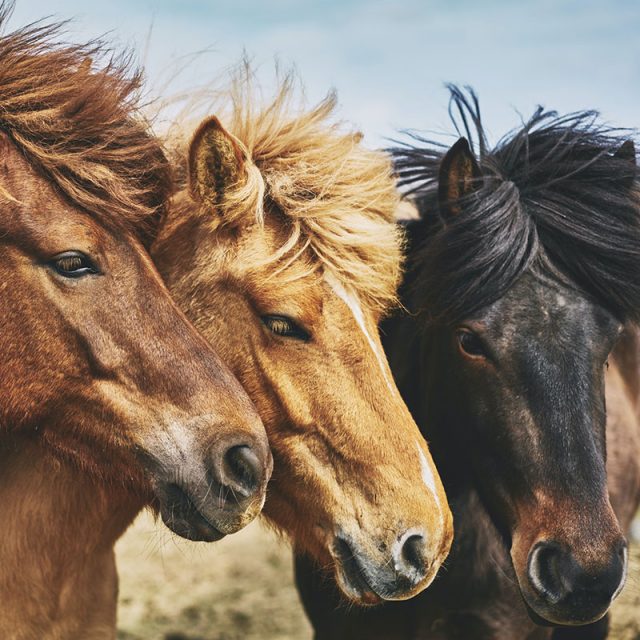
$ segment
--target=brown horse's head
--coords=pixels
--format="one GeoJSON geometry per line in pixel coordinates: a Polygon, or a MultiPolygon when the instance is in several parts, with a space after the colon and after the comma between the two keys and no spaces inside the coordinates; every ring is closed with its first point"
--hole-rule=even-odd
{"type": "Polygon", "coordinates": [[[293,539],[296,548],[335,568],[337,579],[346,594],[362,602],[411,597],[429,584],[449,549],[452,531],[446,499],[428,450],[399,395],[381,347],[377,326],[383,309],[392,301],[400,271],[400,244],[392,219],[397,200],[387,157],[364,149],[354,134],[342,134],[324,122],[334,106],[331,98],[309,113],[291,118],[284,113],[290,87],[285,86],[276,102],[254,118],[247,99],[237,99],[229,134],[215,117],[200,124],[187,153],[189,189],[178,196],[151,253],[177,301],[237,375],[256,404],[267,429],[274,458],[274,473],[264,513],[293,539]]]}
{"type": "Polygon", "coordinates": [[[0,37],[0,222],[0,376],[2,383],[0,430],[41,441],[45,449],[76,463],[112,485],[138,491],[145,500],[153,489],[165,521],[175,532],[190,538],[212,540],[237,530],[260,512],[272,464],[266,436],[257,412],[235,378],[175,306],[137,236],[141,225],[161,209],[169,186],[168,166],[159,146],[132,112],[138,80],[112,64],[106,71],[91,73],[87,49],[50,44],[55,28],[36,27],[0,37]]]}

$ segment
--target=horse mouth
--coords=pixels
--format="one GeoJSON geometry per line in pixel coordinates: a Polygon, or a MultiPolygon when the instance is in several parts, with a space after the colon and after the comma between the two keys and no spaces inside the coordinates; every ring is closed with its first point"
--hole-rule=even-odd
{"type": "Polygon", "coordinates": [[[160,500],[160,510],[163,521],[168,528],[181,537],[194,541],[214,542],[223,538],[226,534],[220,531],[197,507],[193,499],[178,485],[172,483],[164,486],[160,500]]]}
{"type": "Polygon", "coordinates": [[[335,541],[333,547],[333,552],[338,581],[344,591],[348,596],[364,605],[375,605],[380,603],[384,600],[370,584],[367,578],[366,573],[357,556],[346,541],[338,537],[335,541]]]}

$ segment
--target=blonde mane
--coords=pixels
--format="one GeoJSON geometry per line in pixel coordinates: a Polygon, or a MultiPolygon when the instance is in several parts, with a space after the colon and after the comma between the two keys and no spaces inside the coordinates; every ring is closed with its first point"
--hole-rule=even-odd
{"type": "MultiPolygon", "coordinates": [[[[209,113],[214,113],[251,160],[247,168],[247,180],[240,186],[225,191],[219,218],[222,224],[236,224],[251,215],[261,224],[266,212],[275,210],[283,216],[283,227],[289,231],[288,239],[269,260],[278,263],[278,271],[284,271],[289,263],[303,256],[310,258],[311,269],[324,269],[373,308],[384,310],[396,302],[396,290],[401,274],[401,236],[394,222],[398,199],[390,158],[384,152],[367,149],[361,142],[361,134],[345,128],[333,118],[337,98],[333,92],[313,108],[306,110],[294,76],[291,72],[280,81],[276,97],[270,101],[263,100],[257,89],[251,69],[246,64],[236,73],[229,89],[218,92],[209,113]]],[[[184,164],[184,124],[180,125],[169,146],[179,149],[180,164],[184,164]]]]}
{"type": "Polygon", "coordinates": [[[6,33],[6,23],[13,9],[13,2],[1,2],[0,7],[0,131],[5,133],[32,164],[40,170],[69,201],[107,224],[126,225],[140,230],[164,205],[171,188],[169,167],[159,142],[152,136],[148,125],[138,114],[140,73],[131,69],[129,57],[114,58],[112,52],[101,42],[93,42],[83,45],[70,45],[63,42],[64,24],[36,23],[10,33],[6,33]]]}

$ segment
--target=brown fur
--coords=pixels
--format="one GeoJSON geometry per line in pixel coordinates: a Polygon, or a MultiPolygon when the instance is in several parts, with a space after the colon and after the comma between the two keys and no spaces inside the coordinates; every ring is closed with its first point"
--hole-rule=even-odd
{"type": "MultiPolygon", "coordinates": [[[[237,381],[173,303],[138,238],[128,229],[154,214],[166,189],[167,170],[160,148],[134,114],[134,103],[125,100],[132,82],[121,67],[108,67],[90,76],[83,61],[88,49],[51,44],[54,27],[37,27],[0,37],[0,318],[0,503],[2,507],[0,565],[0,637],[16,639],[81,640],[115,637],[116,577],[112,545],[140,509],[152,500],[167,512],[167,485],[198,494],[197,507],[219,534],[237,531],[260,511],[271,466],[265,432],[251,403],[237,381]],[[265,469],[254,494],[235,502],[208,495],[209,466],[233,443],[250,444],[265,469]],[[99,274],[67,279],[55,270],[55,257],[68,250],[80,251],[98,266],[99,274]],[[85,100],[64,116],[74,96],[85,100]],[[86,174],[75,171],[86,157],[86,174]],[[46,132],[61,136],[55,144],[46,132]]],[[[194,517],[181,523],[183,534],[201,535],[203,524],[194,517]]],[[[178,527],[171,512],[167,524],[178,527]]]]}
{"type": "MultiPolygon", "coordinates": [[[[426,447],[393,382],[382,352],[377,327],[382,311],[393,302],[401,265],[399,236],[392,221],[397,200],[388,157],[363,147],[358,134],[343,130],[330,119],[336,101],[333,95],[311,110],[292,110],[293,87],[288,77],[273,102],[259,108],[246,68],[218,119],[208,119],[197,130],[188,154],[176,161],[183,168],[188,157],[192,183],[177,194],[151,253],[174,297],[243,383],[265,423],[274,455],[274,473],[265,510],[267,517],[290,536],[295,546],[335,569],[344,589],[345,583],[334,547],[337,537],[343,537],[378,570],[392,565],[389,553],[403,531],[414,527],[425,533],[429,571],[415,586],[394,597],[409,597],[427,586],[446,555],[451,541],[451,522],[445,496],[426,447]],[[310,336],[306,341],[274,335],[263,323],[269,313],[289,317],[310,336]],[[423,484],[419,450],[434,483],[434,495],[423,484]],[[367,337],[339,290],[354,308],[359,306],[367,337]]],[[[173,148],[184,149],[184,145],[173,140],[173,148]]],[[[363,599],[378,599],[370,592],[363,599]]]]}
{"type": "MultiPolygon", "coordinates": [[[[0,129],[6,132],[31,163],[42,171],[59,192],[79,208],[89,212],[103,223],[137,228],[148,223],[164,204],[170,188],[169,169],[160,146],[149,130],[138,109],[142,75],[139,70],[133,69],[128,56],[118,56],[98,41],[83,45],[59,45],[63,35],[61,24],[37,23],[12,33],[3,33],[0,39],[0,129]]],[[[4,25],[12,10],[12,3],[4,2],[0,7],[0,26],[4,25]]]]}

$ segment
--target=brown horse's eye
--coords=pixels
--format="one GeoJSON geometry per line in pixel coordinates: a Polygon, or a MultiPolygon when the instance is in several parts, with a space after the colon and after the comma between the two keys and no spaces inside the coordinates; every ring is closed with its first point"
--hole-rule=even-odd
{"type": "Polygon", "coordinates": [[[482,341],[476,334],[467,329],[461,329],[456,332],[456,336],[460,349],[467,355],[473,357],[486,357],[487,355],[486,350],[482,341]]]}
{"type": "Polygon", "coordinates": [[[49,263],[54,270],[60,275],[67,278],[79,278],[87,275],[100,273],[98,269],[92,261],[83,253],[75,251],[68,251],[57,256],[49,263]]]}
{"type": "Polygon", "coordinates": [[[264,325],[273,333],[283,337],[292,338],[307,342],[310,338],[310,334],[306,331],[290,318],[282,315],[265,315],[261,317],[261,319],[264,325]]]}

